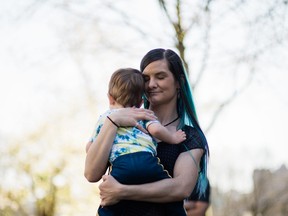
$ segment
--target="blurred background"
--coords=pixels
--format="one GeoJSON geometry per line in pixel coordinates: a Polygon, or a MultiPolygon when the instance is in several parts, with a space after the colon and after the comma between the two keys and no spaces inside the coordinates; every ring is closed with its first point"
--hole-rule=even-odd
{"type": "Polygon", "coordinates": [[[212,188],[211,206],[207,215],[221,216],[236,215],[243,216],[288,215],[288,156],[288,140],[287,136],[288,108],[288,0],[278,0],[249,1],[241,0],[185,0],[145,0],[140,1],[126,0],[21,0],[0,1],[0,97],[1,101],[0,126],[0,215],[11,216],[52,216],[95,215],[99,203],[98,183],[90,184],[84,177],[85,145],[89,138],[99,115],[108,108],[107,89],[110,76],[119,67],[133,67],[138,68],[142,57],[151,49],[160,47],[173,49],[182,57],[190,77],[200,123],[207,137],[210,148],[209,177],[212,188]]]}

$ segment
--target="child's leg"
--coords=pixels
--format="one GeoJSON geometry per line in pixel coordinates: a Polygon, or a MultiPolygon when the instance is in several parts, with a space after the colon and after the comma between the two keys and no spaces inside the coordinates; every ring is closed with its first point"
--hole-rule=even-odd
{"type": "Polygon", "coordinates": [[[124,155],[117,158],[112,164],[112,169],[110,174],[118,181],[123,184],[142,184],[156,181],[170,177],[168,173],[160,163],[159,158],[152,156],[152,154],[148,152],[138,152],[124,155]]]}
{"type": "Polygon", "coordinates": [[[112,209],[109,209],[109,207],[104,207],[100,206],[98,209],[98,215],[101,216],[115,216],[115,215],[112,209]]]}

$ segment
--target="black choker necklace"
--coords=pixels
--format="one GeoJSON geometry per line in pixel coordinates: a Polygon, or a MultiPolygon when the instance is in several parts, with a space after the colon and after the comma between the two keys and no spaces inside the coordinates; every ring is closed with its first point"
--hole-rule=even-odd
{"type": "Polygon", "coordinates": [[[176,118],[170,122],[164,125],[164,127],[165,127],[173,123],[179,119],[179,116],[176,117],[178,118],[176,118]]]}

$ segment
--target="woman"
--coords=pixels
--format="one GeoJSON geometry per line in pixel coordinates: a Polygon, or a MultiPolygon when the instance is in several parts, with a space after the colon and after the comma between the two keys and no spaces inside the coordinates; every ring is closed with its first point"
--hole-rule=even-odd
{"type": "MultiPolygon", "coordinates": [[[[181,59],[173,50],[155,49],[148,52],[143,58],[141,62],[140,68],[145,80],[145,92],[144,107],[148,108],[154,112],[160,122],[172,133],[179,129],[185,130],[186,135],[186,141],[178,145],[172,145],[162,142],[158,143],[157,152],[161,162],[165,168],[173,178],[163,180],[151,183],[139,185],[125,185],[118,183],[111,175],[105,175],[102,177],[103,183],[99,186],[100,190],[101,204],[103,206],[115,204],[121,200],[128,200],[119,215],[170,215],[163,206],[163,203],[167,203],[175,201],[183,202],[184,199],[190,195],[198,179],[200,194],[204,192],[207,183],[206,172],[206,167],[208,151],[207,143],[204,135],[198,123],[190,88],[181,59]]],[[[111,122],[106,121],[103,126],[97,138],[92,144],[87,154],[85,168],[85,177],[92,182],[98,181],[107,169],[109,153],[116,133],[116,128],[111,126],[111,122]]],[[[138,119],[146,119],[150,120],[154,117],[149,112],[142,109],[135,109],[127,108],[109,116],[117,125],[124,126],[136,126],[138,119]]]]}

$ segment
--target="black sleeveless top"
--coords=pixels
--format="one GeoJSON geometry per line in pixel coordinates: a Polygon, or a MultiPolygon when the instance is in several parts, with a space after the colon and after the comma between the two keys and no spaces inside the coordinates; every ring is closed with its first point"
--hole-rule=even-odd
{"type": "MultiPolygon", "coordinates": [[[[162,142],[158,143],[157,150],[157,155],[159,158],[161,163],[173,178],[173,171],[176,160],[181,153],[188,150],[200,148],[205,150],[204,145],[196,129],[190,126],[184,126],[183,130],[185,131],[186,135],[186,140],[182,143],[177,145],[173,145],[162,142]]],[[[131,205],[127,205],[130,207],[126,209],[123,215],[128,216],[171,216],[165,210],[164,204],[160,203],[143,202],[133,201],[126,201],[131,203],[131,205]]]]}

